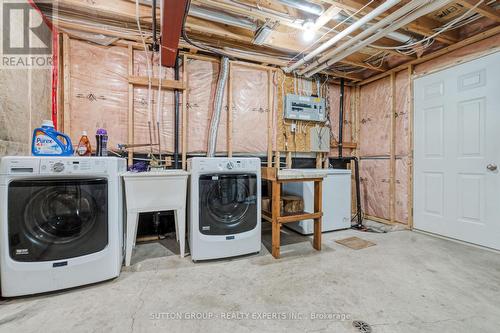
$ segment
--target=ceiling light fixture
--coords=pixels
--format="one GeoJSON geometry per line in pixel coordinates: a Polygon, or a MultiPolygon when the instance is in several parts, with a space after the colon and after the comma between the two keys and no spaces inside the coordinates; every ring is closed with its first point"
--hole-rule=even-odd
{"type": "Polygon", "coordinates": [[[303,32],[302,37],[304,41],[308,42],[312,41],[315,37],[316,35],[315,22],[311,20],[308,20],[303,23],[303,32]]]}

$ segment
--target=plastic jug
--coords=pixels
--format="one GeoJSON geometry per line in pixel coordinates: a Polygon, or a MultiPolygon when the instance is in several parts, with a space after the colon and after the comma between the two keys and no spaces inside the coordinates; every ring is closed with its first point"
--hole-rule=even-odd
{"type": "Polygon", "coordinates": [[[55,130],[53,122],[49,120],[43,121],[42,127],[34,129],[32,144],[32,155],[37,156],[72,156],[74,153],[70,137],[55,130]]]}
{"type": "Polygon", "coordinates": [[[77,155],[82,156],[92,156],[92,150],[89,138],[88,139],[87,132],[83,131],[78,145],[76,151],[77,155]]]}

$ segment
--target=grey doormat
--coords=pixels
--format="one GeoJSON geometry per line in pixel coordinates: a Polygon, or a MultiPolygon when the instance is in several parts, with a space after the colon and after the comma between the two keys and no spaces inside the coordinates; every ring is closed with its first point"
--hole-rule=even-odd
{"type": "Polygon", "coordinates": [[[339,240],[336,240],[335,242],[355,250],[359,250],[365,248],[376,245],[376,243],[369,241],[356,237],[351,237],[343,239],[339,240]]]}

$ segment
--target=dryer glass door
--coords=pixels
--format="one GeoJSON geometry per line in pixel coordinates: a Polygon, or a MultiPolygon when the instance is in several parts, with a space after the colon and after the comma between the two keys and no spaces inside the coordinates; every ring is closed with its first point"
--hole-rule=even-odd
{"type": "Polygon", "coordinates": [[[209,235],[229,235],[241,233],[252,230],[257,226],[257,178],[255,174],[209,174],[200,176],[199,183],[199,191],[200,195],[199,202],[199,229],[202,234],[209,235]]]}
{"type": "Polygon", "coordinates": [[[49,261],[73,258],[101,251],[108,245],[108,205],[107,178],[94,178],[58,179],[46,178],[48,179],[16,180],[9,184],[8,193],[8,227],[10,255],[13,260],[25,262],[49,261]]]}

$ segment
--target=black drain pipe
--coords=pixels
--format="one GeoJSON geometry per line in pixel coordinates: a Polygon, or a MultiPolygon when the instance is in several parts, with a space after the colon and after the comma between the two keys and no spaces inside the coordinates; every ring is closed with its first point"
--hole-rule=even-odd
{"type": "Polygon", "coordinates": [[[329,158],[331,165],[339,164],[346,168],[348,163],[354,162],[355,176],[356,198],[357,212],[356,216],[357,220],[357,224],[352,227],[358,229],[363,229],[362,221],[363,217],[361,203],[360,183],[359,166],[359,161],[357,157],[353,156],[343,157],[343,137],[344,115],[344,104],[345,86],[345,82],[343,78],[341,78],[340,87],[340,94],[339,117],[339,128],[338,151],[338,158],[329,158]]]}
{"type": "Polygon", "coordinates": [[[352,159],[354,160],[355,166],[355,180],[357,208],[357,223],[354,227],[354,228],[361,229],[363,228],[363,217],[361,203],[360,182],[359,165],[359,161],[357,157],[353,156],[352,159]]]}
{"type": "MultiPolygon", "coordinates": [[[[174,120],[174,168],[179,170],[179,113],[179,109],[180,93],[178,89],[174,89],[174,113],[175,111],[174,120]]],[[[176,57],[174,72],[174,78],[178,82],[180,74],[179,56],[176,57]]],[[[186,93],[186,91],[183,92],[186,93]]],[[[183,111],[186,112],[186,110],[183,111]]]]}
{"type": "Polygon", "coordinates": [[[157,38],[157,25],[156,10],[157,4],[156,6],[157,1],[156,0],[152,0],[152,35],[153,33],[152,39],[153,37],[152,46],[152,51],[155,52],[159,51],[159,46],[157,38]]]}
{"type": "Polygon", "coordinates": [[[340,96],[339,117],[339,129],[338,150],[338,157],[342,159],[343,153],[343,130],[344,120],[343,122],[344,116],[344,99],[345,83],[344,78],[341,78],[340,85],[340,96]]]}

